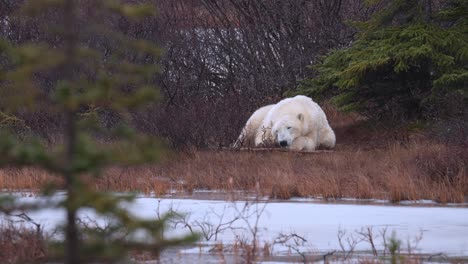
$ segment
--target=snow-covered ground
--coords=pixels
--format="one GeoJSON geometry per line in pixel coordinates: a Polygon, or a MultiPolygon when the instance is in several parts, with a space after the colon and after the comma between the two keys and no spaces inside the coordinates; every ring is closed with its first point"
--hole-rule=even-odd
{"type": "MultiPolygon", "coordinates": [[[[258,229],[257,240],[262,244],[268,243],[275,255],[287,254],[296,250],[304,252],[328,252],[333,250],[342,251],[338,238],[340,234],[343,248],[348,251],[355,241],[355,250],[371,250],[371,246],[364,236],[371,228],[376,249],[383,250],[383,237],[388,238],[393,234],[402,241],[404,250],[410,246],[413,253],[435,254],[440,253],[453,256],[468,256],[468,207],[419,206],[379,204],[375,205],[335,204],[298,201],[264,202],[257,203],[241,201],[234,202],[214,200],[176,199],[168,198],[138,197],[133,204],[128,205],[128,209],[133,213],[143,218],[154,218],[163,213],[172,210],[185,215],[172,224],[180,227],[171,234],[187,233],[189,229],[180,229],[181,223],[188,224],[198,231],[205,230],[205,235],[209,238],[208,245],[221,242],[226,245],[241,241],[251,242],[256,227],[258,229]],[[209,232],[212,227],[220,227],[220,232],[209,232]]],[[[48,231],[64,220],[64,212],[58,209],[49,209],[29,213],[30,217],[44,225],[48,231]]],[[[197,247],[183,251],[187,254],[199,252],[209,248],[197,247]]],[[[96,217],[89,211],[80,211],[80,217],[96,217]]],[[[22,197],[20,201],[29,202],[42,198],[32,197],[22,197]]],[[[57,200],[62,198],[64,194],[53,197],[57,200]]]]}

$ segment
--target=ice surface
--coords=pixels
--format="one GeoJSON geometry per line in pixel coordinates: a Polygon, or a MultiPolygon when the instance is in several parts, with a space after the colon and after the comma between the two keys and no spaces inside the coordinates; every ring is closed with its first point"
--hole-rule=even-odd
{"type": "MultiPolygon", "coordinates": [[[[152,197],[139,197],[131,204],[126,205],[133,214],[143,218],[156,218],[158,214],[162,214],[171,210],[181,213],[185,213],[185,218],[188,223],[203,222],[210,223],[214,226],[220,223],[228,222],[241,214],[243,216],[232,224],[233,229],[228,229],[218,234],[217,239],[226,245],[240,239],[250,240],[252,233],[248,227],[255,227],[256,213],[265,210],[259,215],[258,228],[258,242],[273,244],[274,252],[281,253],[289,248],[284,244],[274,244],[275,239],[281,234],[296,234],[307,240],[300,247],[312,251],[323,252],[340,249],[337,237],[339,230],[346,231],[347,235],[353,234],[355,238],[358,230],[368,227],[372,227],[375,237],[376,249],[383,249],[383,242],[378,232],[387,227],[387,238],[394,230],[405,246],[409,240],[411,246],[417,246],[414,253],[423,253],[434,254],[442,252],[448,255],[468,256],[468,208],[425,206],[364,205],[348,204],[329,204],[298,202],[271,202],[246,205],[244,201],[231,202],[227,201],[180,199],[160,199],[152,197]],[[422,238],[418,243],[414,241],[422,232],[422,238]]],[[[64,211],[60,209],[46,209],[28,213],[34,220],[43,224],[47,230],[51,230],[57,225],[64,221],[64,211]]],[[[80,217],[96,217],[91,210],[80,210],[80,217]]],[[[360,242],[356,249],[361,250],[370,250],[370,243],[360,242]]],[[[21,197],[20,202],[32,202],[43,198],[37,197],[21,197]]],[[[171,235],[183,234],[187,229],[172,230],[171,235]]],[[[63,198],[63,193],[52,197],[57,201],[63,198]]],[[[210,242],[214,243],[212,237],[210,242]]]]}

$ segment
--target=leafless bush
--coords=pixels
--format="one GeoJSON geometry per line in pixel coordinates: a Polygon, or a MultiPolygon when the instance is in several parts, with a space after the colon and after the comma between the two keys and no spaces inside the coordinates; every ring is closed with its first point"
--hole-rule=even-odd
{"type": "Polygon", "coordinates": [[[87,240],[99,238],[104,238],[109,241],[119,240],[123,240],[129,237],[130,232],[122,226],[114,225],[112,223],[112,219],[104,219],[101,222],[94,218],[88,216],[77,219],[77,223],[80,229],[80,233],[81,239],[87,239],[87,240]],[[95,237],[88,237],[92,235],[95,237]]]}
{"type": "Polygon", "coordinates": [[[415,253],[418,249],[419,244],[423,238],[423,235],[424,233],[422,229],[420,229],[418,234],[412,238],[408,237],[406,241],[407,254],[411,255],[415,253]]]}
{"type": "Polygon", "coordinates": [[[158,135],[164,138],[173,147],[180,148],[184,148],[195,146],[203,148],[219,149],[224,146],[229,146],[238,135],[242,127],[248,118],[248,112],[244,110],[245,107],[234,97],[219,98],[215,100],[208,100],[193,95],[190,102],[183,106],[171,105],[160,107],[135,114],[134,118],[136,126],[146,132],[158,135]]]}
{"type": "Polygon", "coordinates": [[[295,253],[301,256],[303,263],[307,263],[306,252],[300,249],[302,248],[307,241],[305,238],[293,232],[293,233],[288,234],[280,233],[275,239],[273,243],[273,247],[276,244],[284,245],[285,246],[290,250],[295,253]]]}
{"type": "Polygon", "coordinates": [[[258,239],[259,231],[259,227],[258,225],[261,218],[268,203],[259,201],[259,193],[258,191],[255,201],[248,201],[240,208],[235,207],[236,211],[241,215],[241,219],[246,225],[246,230],[250,236],[250,238],[244,238],[243,242],[244,248],[243,257],[246,263],[253,263],[256,259],[258,254],[259,248],[259,243],[258,239]]]}
{"type": "Polygon", "coordinates": [[[376,256],[378,255],[374,240],[376,240],[375,239],[372,226],[371,226],[364,227],[366,228],[362,227],[360,231],[357,231],[357,233],[361,238],[362,241],[368,242],[371,246],[372,252],[374,256],[376,256]]]}
{"type": "MultiPolygon", "coordinates": [[[[385,257],[390,253],[391,263],[400,263],[397,261],[402,261],[402,263],[419,263],[420,259],[420,256],[416,254],[417,249],[420,242],[423,238],[423,231],[421,230],[413,237],[407,237],[406,244],[398,238],[394,229],[391,236],[387,236],[388,226],[383,227],[378,230],[379,234],[374,234],[374,230],[372,226],[367,226],[353,232],[350,232],[339,228],[337,236],[338,238],[338,242],[340,246],[343,260],[350,259],[357,252],[356,247],[363,242],[368,243],[370,246],[371,251],[374,258],[381,256],[385,257]],[[377,243],[380,239],[382,243],[382,249],[378,250],[377,243]],[[401,258],[402,254],[405,254],[405,258],[401,258]]],[[[376,259],[370,259],[366,258],[363,263],[375,263],[376,259]]],[[[433,256],[429,256],[428,259],[440,256],[438,254],[433,256]]]]}
{"type": "MultiPolygon", "coordinates": [[[[90,48],[101,53],[97,54],[88,54],[85,56],[92,56],[94,60],[85,60],[88,64],[82,63],[76,67],[77,73],[88,81],[98,79],[98,73],[93,62],[97,60],[107,61],[117,53],[123,54],[128,61],[137,62],[155,62],[155,58],[148,56],[144,58],[137,56],[134,49],[124,48],[118,34],[124,34],[132,38],[142,38],[150,40],[149,36],[156,33],[159,23],[154,23],[154,17],[138,23],[134,22],[119,15],[112,14],[99,7],[100,2],[80,0],[76,2],[77,8],[80,30],[76,37],[81,52],[90,48]]],[[[10,108],[12,104],[18,106],[13,114],[23,121],[34,133],[52,141],[61,136],[56,134],[63,125],[63,117],[61,112],[54,108],[55,85],[61,77],[61,70],[55,67],[44,70],[36,70],[33,80],[27,82],[23,88],[28,88],[38,103],[33,105],[23,101],[22,95],[18,96],[9,82],[0,81],[0,112],[10,108]]],[[[46,43],[51,47],[61,47],[64,43],[58,26],[60,23],[62,14],[59,7],[48,9],[44,12],[34,12],[35,5],[31,4],[28,10],[32,12],[21,12],[29,1],[0,1],[0,38],[9,41],[11,45],[17,46],[29,43],[35,44],[46,43]]],[[[115,125],[121,119],[109,108],[97,109],[90,105],[81,105],[79,109],[80,113],[96,111],[100,117],[104,128],[115,125]]],[[[12,61],[1,53],[0,59],[0,66],[4,71],[12,67],[12,61]]],[[[134,89],[134,87],[118,87],[114,86],[113,89],[125,92],[134,89]]],[[[88,88],[84,84],[82,88],[88,88]]]]}
{"type": "Polygon", "coordinates": [[[15,263],[34,262],[39,261],[47,256],[47,250],[46,237],[42,233],[39,237],[35,230],[29,228],[24,226],[9,223],[0,225],[0,259],[2,263],[15,263]]]}
{"type": "Polygon", "coordinates": [[[353,233],[349,233],[345,230],[341,229],[341,226],[338,231],[337,237],[338,239],[339,245],[345,260],[349,259],[355,252],[355,251],[356,246],[363,240],[359,236],[355,236],[353,233]]]}
{"type": "MultiPolygon", "coordinates": [[[[100,59],[107,60],[117,52],[123,52],[131,62],[152,62],[160,65],[161,72],[152,81],[160,86],[164,98],[160,107],[155,107],[134,113],[135,127],[163,136],[173,145],[179,147],[190,146],[215,148],[232,143],[250,114],[259,107],[280,100],[286,91],[294,90],[303,78],[312,76],[314,72],[307,66],[317,61],[328,49],[347,45],[353,38],[354,30],[344,22],[350,19],[362,20],[374,11],[366,8],[363,0],[301,1],[195,0],[161,0],[156,2],[160,11],[159,16],[135,22],[115,15],[101,14],[93,1],[79,0],[79,24],[85,24],[92,20],[104,24],[116,32],[155,42],[165,51],[159,58],[138,58],[131,49],[122,50],[119,41],[108,32],[101,32],[99,28],[79,35],[80,45],[101,51],[103,55],[100,59]]],[[[46,14],[39,16],[22,16],[17,12],[25,1],[0,1],[0,36],[16,45],[28,42],[45,42],[59,47],[64,41],[51,29],[48,34],[46,28],[54,28],[60,18],[59,12],[52,9],[46,14]]],[[[15,114],[34,132],[52,141],[58,136],[54,133],[63,125],[61,114],[50,108],[54,88],[52,84],[60,77],[59,68],[37,73],[34,82],[42,102],[33,109],[22,109],[15,114]]],[[[96,111],[104,127],[109,128],[119,123],[120,118],[108,109],[94,109],[90,106],[82,106],[81,112],[96,111]]],[[[0,112],[12,94],[5,83],[0,83],[0,112]]],[[[90,65],[82,65],[78,71],[89,79],[97,78],[90,65]]],[[[8,68],[11,62],[0,55],[0,65],[8,68]]]]}
{"type": "Polygon", "coordinates": [[[382,244],[384,249],[383,254],[385,256],[386,256],[388,252],[387,251],[388,247],[387,236],[388,227],[384,227],[379,230],[379,235],[381,236],[382,240],[382,244]]]}
{"type": "Polygon", "coordinates": [[[170,220],[170,222],[174,228],[183,227],[181,228],[186,228],[192,233],[199,232],[206,241],[212,240],[217,241],[220,234],[228,230],[233,231],[231,230],[242,229],[234,224],[241,218],[241,215],[237,214],[230,219],[226,219],[226,210],[233,207],[225,205],[221,212],[217,212],[213,209],[210,211],[205,213],[203,219],[190,219],[190,213],[182,214],[177,214],[175,218],[170,220]],[[218,221],[214,223],[209,220],[214,218],[218,221]]]}
{"type": "MultiPolygon", "coordinates": [[[[213,209],[205,213],[201,219],[194,219],[190,213],[178,214],[171,222],[173,228],[186,228],[193,233],[200,233],[206,241],[219,241],[215,245],[210,251],[222,254],[224,251],[228,251],[230,247],[225,247],[223,243],[218,240],[218,236],[227,231],[233,232],[236,237],[235,244],[232,249],[236,254],[240,253],[245,263],[252,263],[256,260],[261,249],[259,242],[259,222],[267,205],[267,202],[261,201],[258,192],[255,199],[246,201],[233,201],[229,204],[224,206],[220,212],[213,209]]],[[[264,245],[263,250],[264,253],[268,251],[268,245],[264,245]]],[[[300,236],[295,237],[300,239],[300,236]]]]}
{"type": "Polygon", "coordinates": [[[302,79],[314,73],[307,66],[317,61],[318,57],[330,48],[346,45],[352,38],[354,31],[344,23],[348,19],[361,20],[373,11],[365,8],[363,1],[355,0],[309,1],[289,1],[277,2],[265,0],[257,1],[210,0],[176,1],[161,1],[161,15],[164,22],[170,26],[163,45],[167,51],[161,60],[162,72],[159,81],[165,98],[163,111],[156,114],[161,116],[154,122],[163,130],[162,134],[178,145],[192,145],[200,147],[211,147],[226,146],[233,142],[250,114],[257,108],[277,101],[284,96],[285,92],[296,88],[302,79]]]}
{"type": "Polygon", "coordinates": [[[51,234],[47,234],[44,232],[43,225],[35,221],[26,214],[24,213],[17,213],[11,214],[0,224],[0,262],[5,263],[29,263],[43,261],[48,257],[48,250],[47,246],[50,241],[51,234]]]}

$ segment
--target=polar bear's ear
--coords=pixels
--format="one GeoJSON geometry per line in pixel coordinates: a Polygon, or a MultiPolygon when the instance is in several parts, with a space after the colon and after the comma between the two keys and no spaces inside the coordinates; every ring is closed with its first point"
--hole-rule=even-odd
{"type": "Polygon", "coordinates": [[[305,120],[304,119],[304,117],[302,113],[298,114],[297,118],[301,121],[305,120]]]}

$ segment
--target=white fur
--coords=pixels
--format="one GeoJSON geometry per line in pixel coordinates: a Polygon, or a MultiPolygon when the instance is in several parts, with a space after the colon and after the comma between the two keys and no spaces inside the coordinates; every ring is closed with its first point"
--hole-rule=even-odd
{"type": "Polygon", "coordinates": [[[236,141],[233,145],[234,148],[239,148],[242,146],[254,146],[254,140],[258,130],[262,130],[260,127],[262,123],[269,111],[273,108],[274,104],[272,104],[260,108],[253,113],[246,123],[241,133],[236,141]]]}
{"type": "Polygon", "coordinates": [[[269,142],[273,142],[296,151],[313,151],[319,146],[323,146],[329,148],[334,148],[336,140],[335,135],[329,124],[325,114],[318,104],[308,97],[300,95],[291,98],[287,98],[274,105],[270,105],[259,109],[250,117],[240,136],[234,145],[240,146],[240,139],[249,139],[254,138],[255,147],[269,142]]]}

